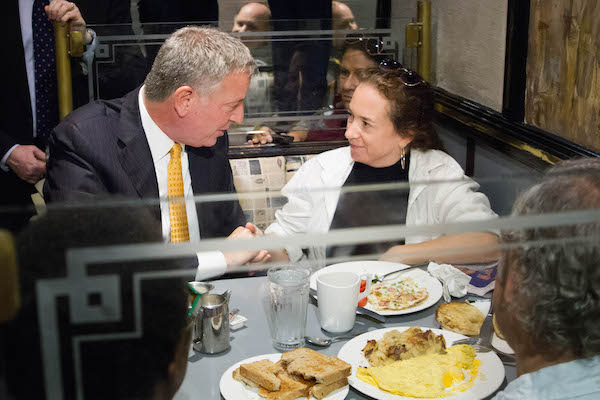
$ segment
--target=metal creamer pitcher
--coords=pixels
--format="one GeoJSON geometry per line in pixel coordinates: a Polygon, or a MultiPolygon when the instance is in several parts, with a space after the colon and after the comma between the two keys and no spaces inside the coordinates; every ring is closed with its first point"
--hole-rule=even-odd
{"type": "Polygon", "coordinates": [[[207,294],[203,295],[197,308],[197,312],[195,316],[193,336],[193,346],[194,350],[202,353],[213,354],[222,352],[228,349],[230,345],[229,309],[228,304],[231,292],[227,291],[222,294],[207,294]]]}

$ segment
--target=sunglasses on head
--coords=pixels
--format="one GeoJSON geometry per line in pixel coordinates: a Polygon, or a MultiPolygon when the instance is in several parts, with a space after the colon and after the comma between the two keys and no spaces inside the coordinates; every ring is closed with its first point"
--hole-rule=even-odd
{"type": "Polygon", "coordinates": [[[391,59],[383,59],[379,64],[379,69],[386,71],[398,71],[400,80],[405,86],[412,87],[417,86],[421,84],[426,84],[426,81],[417,73],[404,67],[402,64],[395,60],[391,59]]]}
{"type": "Polygon", "coordinates": [[[368,54],[372,56],[376,56],[382,54],[384,50],[383,42],[376,38],[372,37],[365,37],[363,34],[357,33],[353,34],[346,35],[345,43],[350,44],[363,43],[365,49],[368,54]]]}

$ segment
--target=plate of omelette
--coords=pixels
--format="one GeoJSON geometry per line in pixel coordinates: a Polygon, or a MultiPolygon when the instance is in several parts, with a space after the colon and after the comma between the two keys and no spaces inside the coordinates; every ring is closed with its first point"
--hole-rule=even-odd
{"type": "Polygon", "coordinates": [[[442,296],[442,286],[440,282],[426,271],[419,268],[412,268],[408,265],[398,263],[379,261],[355,261],[331,265],[316,272],[311,276],[310,287],[316,291],[316,277],[322,273],[344,271],[354,272],[360,274],[367,272],[379,276],[395,271],[399,272],[389,276],[382,282],[372,284],[371,292],[364,307],[381,315],[388,316],[408,314],[426,309],[436,304],[442,296]]]}
{"type": "Polygon", "coordinates": [[[452,345],[453,342],[467,337],[453,332],[415,326],[380,329],[360,335],[345,344],[338,353],[338,357],[353,366],[349,382],[355,389],[373,398],[380,400],[391,400],[450,397],[457,400],[477,399],[486,397],[494,393],[501,385],[505,376],[505,368],[495,352],[477,353],[471,345],[452,345]]]}

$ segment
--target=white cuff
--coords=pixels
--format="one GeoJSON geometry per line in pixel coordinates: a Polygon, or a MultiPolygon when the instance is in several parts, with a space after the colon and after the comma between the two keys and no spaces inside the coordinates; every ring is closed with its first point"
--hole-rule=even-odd
{"type": "Polygon", "coordinates": [[[301,248],[295,247],[285,247],[285,249],[288,255],[290,262],[295,263],[300,261],[304,255],[304,254],[301,248]]]}
{"type": "Polygon", "coordinates": [[[217,277],[223,275],[227,269],[227,263],[224,254],[219,251],[214,251],[210,252],[205,252],[197,253],[198,262],[198,266],[195,279],[197,281],[201,281],[217,277]]]}
{"type": "Polygon", "coordinates": [[[83,55],[82,58],[88,63],[92,62],[95,54],[95,51],[98,45],[97,35],[95,31],[93,29],[87,28],[87,31],[91,34],[92,38],[92,41],[88,44],[86,44],[86,50],[83,55]]]}
{"type": "Polygon", "coordinates": [[[21,145],[17,144],[15,144],[14,146],[9,149],[3,157],[0,162],[0,168],[3,170],[8,172],[10,170],[6,163],[7,160],[14,150],[16,148],[21,145]]]}

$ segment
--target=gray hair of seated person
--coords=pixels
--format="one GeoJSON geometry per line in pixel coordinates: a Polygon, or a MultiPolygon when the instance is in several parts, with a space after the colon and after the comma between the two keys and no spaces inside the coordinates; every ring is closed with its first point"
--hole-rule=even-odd
{"type": "Polygon", "coordinates": [[[204,96],[210,95],[230,73],[248,73],[251,77],[256,69],[256,64],[248,48],[238,39],[228,34],[209,27],[188,26],[175,31],[162,45],[144,82],[144,89],[146,97],[152,101],[164,101],[180,87],[189,86],[204,96]]]}
{"type": "MultiPolygon", "coordinates": [[[[514,310],[516,318],[530,337],[536,351],[540,353],[562,351],[572,351],[576,357],[583,358],[600,354],[600,222],[596,219],[589,223],[520,229],[502,233],[503,241],[513,246],[504,251],[499,279],[504,280],[509,272],[516,289],[508,301],[514,310]]],[[[565,161],[550,169],[542,181],[521,195],[514,204],[513,216],[536,215],[579,210],[600,209],[600,158],[565,161]]]]}

